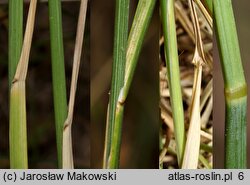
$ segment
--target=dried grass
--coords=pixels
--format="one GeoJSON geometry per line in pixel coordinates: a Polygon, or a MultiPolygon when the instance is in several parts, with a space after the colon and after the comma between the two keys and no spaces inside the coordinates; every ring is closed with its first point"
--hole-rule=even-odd
{"type": "MultiPolygon", "coordinates": [[[[181,84],[182,88],[185,122],[186,131],[188,131],[190,119],[190,111],[192,104],[192,92],[194,80],[194,68],[192,62],[195,49],[195,39],[189,6],[187,1],[177,0],[175,4],[175,10],[177,30],[178,47],[180,66],[181,84]]],[[[204,65],[202,68],[201,90],[200,97],[200,108],[201,140],[201,144],[212,147],[212,82],[212,32],[211,28],[206,19],[200,11],[196,11],[198,15],[202,41],[204,45],[203,51],[208,65],[204,65]]],[[[162,147],[160,157],[160,168],[179,168],[177,162],[175,151],[174,131],[172,113],[171,108],[168,82],[166,78],[167,74],[167,70],[165,64],[165,59],[163,50],[164,44],[164,40],[161,36],[160,43],[160,57],[161,61],[159,74],[160,78],[160,104],[162,123],[161,127],[162,133],[161,145],[162,147]]],[[[202,147],[200,150],[200,154],[198,168],[207,168],[212,166],[212,155],[211,151],[204,151],[202,147]],[[204,159],[205,159],[208,163],[204,163],[204,159]]]]}

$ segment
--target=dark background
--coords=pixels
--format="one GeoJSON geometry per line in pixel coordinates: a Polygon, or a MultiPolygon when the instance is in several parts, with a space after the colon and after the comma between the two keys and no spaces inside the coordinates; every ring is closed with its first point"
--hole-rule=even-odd
{"type": "MultiPolygon", "coordinates": [[[[47,3],[38,3],[34,32],[26,85],[28,144],[28,148],[29,168],[57,168],[57,159],[55,133],[52,86],[51,65],[50,44],[48,7],[47,3]]],[[[90,68],[89,64],[90,54],[89,46],[90,42],[89,17],[88,13],[84,42],[83,55],[80,68],[73,124],[73,138],[74,160],[76,168],[90,168],[90,115],[90,85],[89,74],[90,68]]],[[[8,126],[9,120],[8,101],[9,97],[8,92],[8,8],[7,4],[0,4],[0,168],[9,168],[9,130],[8,126]]],[[[74,48],[76,31],[80,2],[62,2],[62,8],[63,22],[64,44],[65,64],[67,84],[67,95],[69,96],[74,48]]],[[[25,13],[24,18],[24,22],[26,22],[28,7],[26,2],[24,9],[25,13]]]]}

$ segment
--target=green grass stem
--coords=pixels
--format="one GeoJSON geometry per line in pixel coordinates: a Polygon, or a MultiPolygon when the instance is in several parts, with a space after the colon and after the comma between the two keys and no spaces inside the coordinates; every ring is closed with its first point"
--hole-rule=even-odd
{"type": "Polygon", "coordinates": [[[139,56],[143,43],[144,38],[150,22],[156,2],[156,0],[139,0],[136,11],[131,30],[129,35],[127,48],[126,59],[126,67],[125,74],[124,85],[119,93],[118,100],[116,106],[115,123],[112,141],[114,141],[111,150],[111,157],[118,154],[116,148],[120,147],[120,142],[121,137],[119,133],[123,132],[122,131],[122,125],[124,109],[124,105],[128,94],[137,64],[139,56]]]}
{"type": "Polygon", "coordinates": [[[63,129],[64,123],[67,117],[67,107],[66,88],[65,73],[64,60],[63,37],[62,25],[61,4],[61,0],[48,0],[49,7],[49,11],[50,31],[51,49],[52,65],[52,75],[53,87],[54,105],[56,132],[57,151],[58,155],[58,167],[62,169],[62,147],[63,133],[63,129]]]}
{"type": "Polygon", "coordinates": [[[124,84],[125,69],[126,57],[126,53],[128,34],[129,9],[129,0],[116,0],[115,26],[114,47],[113,59],[112,72],[112,77],[109,108],[107,123],[106,137],[105,142],[106,147],[104,153],[104,168],[119,168],[120,147],[121,143],[120,144],[121,138],[121,125],[115,125],[116,109],[117,102],[120,91],[124,84]]]}
{"type": "Polygon", "coordinates": [[[215,24],[217,40],[219,47],[220,56],[223,73],[224,80],[225,96],[226,105],[225,146],[225,168],[246,168],[246,156],[247,158],[246,149],[247,149],[246,142],[246,125],[247,103],[247,87],[244,75],[239,46],[236,27],[231,0],[213,0],[213,7],[215,19],[215,24]]]}
{"type": "Polygon", "coordinates": [[[35,16],[36,10],[37,0],[30,0],[30,6],[29,10],[27,23],[24,40],[21,53],[16,71],[11,85],[10,96],[10,136],[9,134],[10,140],[10,167],[14,169],[24,169],[28,168],[28,158],[27,143],[26,108],[26,102],[25,83],[28,67],[29,57],[32,39],[34,27],[35,16]]]}
{"type": "Polygon", "coordinates": [[[156,2],[156,0],[140,0],[138,3],[135,15],[133,21],[128,40],[128,44],[126,56],[126,68],[124,85],[122,97],[121,102],[125,102],[126,99],[132,82],[135,71],[137,65],[140,52],[142,48],[144,39],[153,13],[156,2]]]}
{"type": "Polygon", "coordinates": [[[185,147],[185,139],[184,116],[182,100],[182,97],[180,79],[179,63],[178,58],[177,40],[176,35],[176,31],[174,11],[174,0],[160,0],[161,13],[162,23],[164,38],[164,43],[166,62],[168,74],[169,87],[170,91],[170,98],[173,116],[175,135],[176,142],[177,146],[177,154],[178,162],[179,166],[181,166],[183,158],[185,147]]]}
{"type": "Polygon", "coordinates": [[[8,65],[9,73],[9,88],[11,88],[11,84],[14,78],[15,72],[16,72],[16,68],[20,58],[22,46],[23,38],[23,0],[9,0],[9,67],[8,65]]]}
{"type": "Polygon", "coordinates": [[[13,169],[27,169],[28,167],[28,163],[27,144],[27,140],[26,111],[26,107],[25,88],[25,84],[21,82],[11,87],[10,104],[10,133],[9,137],[10,141],[10,168],[13,169]]]}

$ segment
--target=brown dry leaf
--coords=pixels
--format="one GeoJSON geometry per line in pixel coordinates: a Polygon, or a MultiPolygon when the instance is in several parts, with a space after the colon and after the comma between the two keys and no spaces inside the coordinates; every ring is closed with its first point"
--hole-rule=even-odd
{"type": "MultiPolygon", "coordinates": [[[[193,87],[196,80],[194,80],[196,71],[194,71],[192,61],[196,45],[195,36],[191,18],[190,10],[187,1],[176,0],[175,4],[175,8],[178,44],[180,67],[180,73],[184,107],[186,128],[190,128],[191,114],[190,114],[193,105],[192,100],[193,87]]],[[[206,59],[207,65],[203,65],[202,68],[201,83],[199,96],[200,102],[197,106],[200,114],[199,123],[202,123],[202,130],[200,130],[200,143],[204,145],[209,145],[211,148],[212,140],[212,118],[211,114],[212,110],[212,72],[211,74],[212,66],[212,33],[209,26],[201,12],[197,12],[199,17],[200,31],[200,37],[202,38],[204,54],[202,58],[206,59]]],[[[175,142],[173,133],[172,112],[171,108],[168,83],[165,77],[167,76],[166,72],[167,70],[164,64],[164,56],[162,52],[160,55],[162,62],[160,69],[160,96],[161,94],[160,102],[161,116],[163,124],[162,125],[162,137],[166,137],[168,133],[172,134],[171,139],[172,137],[171,143],[175,142]]],[[[166,154],[166,150],[163,146],[160,159],[161,168],[178,168],[176,156],[173,152],[173,148],[169,145],[166,154]],[[165,157],[161,156],[165,153],[165,157]],[[172,159],[172,161],[168,160],[172,159]]],[[[199,150],[200,154],[197,152],[199,156],[199,161],[202,155],[211,167],[212,163],[212,153],[207,151],[199,150]]],[[[200,160],[196,168],[205,168],[209,166],[203,164],[200,160]]],[[[161,38],[159,44],[162,49],[165,40],[161,38]]],[[[200,146],[197,144],[196,149],[200,146]]]]}

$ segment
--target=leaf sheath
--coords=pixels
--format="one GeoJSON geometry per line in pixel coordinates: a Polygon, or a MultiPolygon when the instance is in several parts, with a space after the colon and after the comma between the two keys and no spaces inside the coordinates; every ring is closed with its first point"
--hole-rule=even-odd
{"type": "Polygon", "coordinates": [[[239,46],[236,27],[233,13],[232,4],[231,0],[213,0],[213,7],[215,19],[215,24],[217,40],[219,47],[220,56],[223,74],[224,82],[225,94],[226,110],[226,114],[225,139],[225,168],[246,168],[246,122],[247,100],[247,87],[244,75],[239,46]]]}
{"type": "Polygon", "coordinates": [[[105,158],[104,159],[104,168],[118,168],[119,164],[120,150],[120,141],[121,133],[115,133],[120,135],[115,139],[119,140],[113,140],[114,130],[115,127],[122,127],[115,124],[116,108],[118,98],[120,91],[124,84],[125,67],[126,59],[126,53],[128,34],[129,7],[129,0],[116,0],[115,28],[114,45],[114,51],[113,56],[114,54],[112,69],[112,76],[110,100],[110,104],[108,115],[106,136],[105,143],[106,147],[104,153],[105,158]],[[111,154],[111,149],[112,151],[113,154],[111,154]]]}
{"type": "Polygon", "coordinates": [[[26,103],[25,82],[27,74],[30,50],[31,46],[34,27],[35,15],[36,10],[37,0],[31,0],[29,10],[28,17],[25,34],[24,41],[21,54],[12,84],[10,92],[10,167],[14,169],[24,169],[28,168],[27,140],[26,111],[26,103]]]}

